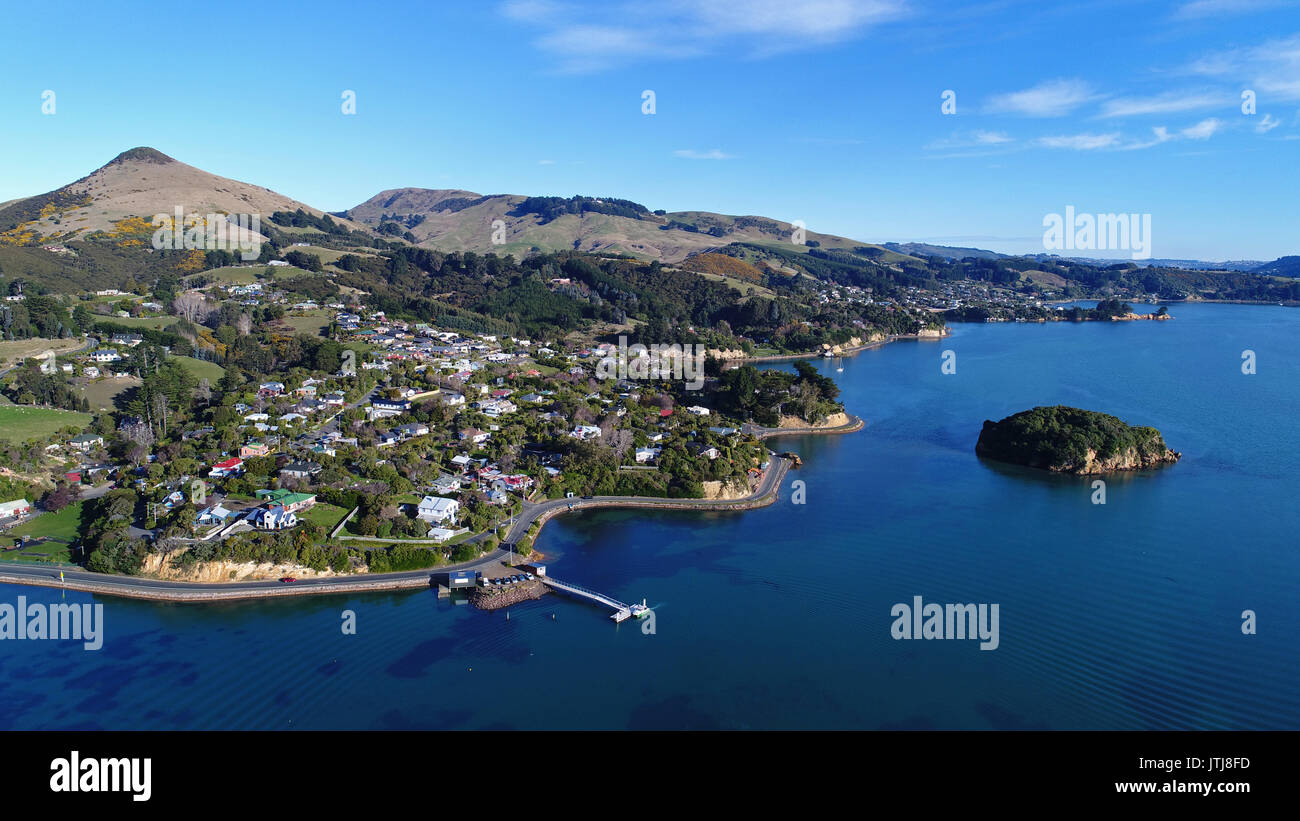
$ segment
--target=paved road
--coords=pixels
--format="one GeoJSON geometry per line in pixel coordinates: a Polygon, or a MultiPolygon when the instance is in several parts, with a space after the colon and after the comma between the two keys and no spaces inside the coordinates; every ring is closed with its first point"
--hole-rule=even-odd
{"type": "MultiPolygon", "coordinates": [[[[284,588],[284,584],[276,580],[217,583],[184,582],[95,573],[85,570],[19,563],[0,562],[0,574],[21,578],[39,579],[43,583],[58,579],[61,568],[67,581],[91,583],[112,590],[117,589],[128,595],[129,591],[242,592],[284,588]]],[[[507,544],[513,544],[539,516],[572,506],[574,510],[590,507],[611,507],[623,504],[631,507],[677,509],[696,507],[716,509],[720,506],[740,506],[760,499],[775,490],[790,465],[788,460],[773,456],[773,464],[754,493],[739,500],[665,499],[643,497],[603,496],[588,500],[572,499],[549,500],[538,504],[527,503],[507,538],[507,544]]],[[[300,579],[293,584],[294,590],[309,590],[314,587],[353,587],[361,590],[379,583],[408,580],[426,580],[432,583],[434,577],[453,571],[475,569],[498,563],[509,556],[509,548],[498,548],[470,562],[388,574],[362,574],[347,576],[300,579]]]]}
{"type": "Polygon", "coordinates": [[[722,505],[739,507],[762,498],[775,490],[790,465],[790,461],[781,457],[773,456],[772,463],[756,490],[747,497],[731,500],[680,499],[628,496],[599,496],[588,499],[570,498],[550,500],[539,503],[524,503],[521,513],[506,537],[506,541],[513,544],[523,537],[529,526],[541,516],[571,507],[576,511],[586,508],[627,506],[641,508],[662,507],[666,509],[680,509],[692,507],[715,509],[722,505]]]}
{"type": "MultiPolygon", "coordinates": [[[[98,573],[65,567],[19,563],[0,562],[0,574],[44,580],[59,579],[60,568],[69,582],[82,581],[113,589],[201,592],[245,591],[271,588],[278,589],[288,586],[276,580],[221,583],[202,583],[171,581],[98,573]]],[[[363,589],[369,584],[406,580],[429,580],[452,571],[472,569],[497,562],[508,555],[506,550],[497,549],[471,562],[388,574],[363,574],[335,577],[299,579],[291,585],[296,589],[326,586],[345,586],[363,589]]]]}
{"type": "Polygon", "coordinates": [[[315,429],[316,435],[321,435],[338,430],[337,421],[338,417],[347,411],[358,407],[369,402],[371,398],[382,387],[377,385],[357,400],[344,406],[338,411],[327,419],[320,427],[315,429]]]}
{"type": "Polygon", "coordinates": [[[808,427],[804,428],[778,428],[762,427],[749,422],[742,426],[742,432],[749,435],[753,435],[761,439],[784,435],[832,434],[852,432],[861,428],[864,424],[860,418],[850,414],[845,414],[850,421],[843,425],[833,427],[819,428],[808,427]]]}

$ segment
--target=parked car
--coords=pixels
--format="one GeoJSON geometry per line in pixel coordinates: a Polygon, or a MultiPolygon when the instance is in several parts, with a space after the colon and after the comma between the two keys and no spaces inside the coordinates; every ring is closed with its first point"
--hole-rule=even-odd
{"type": "Polygon", "coordinates": [[[296,577],[285,576],[287,577],[282,577],[278,580],[282,583],[288,584],[289,583],[293,583],[297,581],[296,577]]]}

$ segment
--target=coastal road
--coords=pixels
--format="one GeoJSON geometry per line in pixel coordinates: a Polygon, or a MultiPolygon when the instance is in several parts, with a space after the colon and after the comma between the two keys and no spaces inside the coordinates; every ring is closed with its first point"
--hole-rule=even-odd
{"type": "Polygon", "coordinates": [[[782,457],[773,456],[771,465],[756,490],[748,496],[733,500],[673,499],[654,497],[620,496],[599,496],[588,499],[568,498],[549,500],[539,503],[524,503],[522,512],[506,536],[506,542],[512,544],[522,538],[531,524],[540,518],[583,509],[626,507],[645,508],[680,509],[701,508],[707,510],[743,509],[775,492],[791,463],[782,457]]]}
{"type": "Polygon", "coordinates": [[[0,562],[0,583],[25,583],[59,587],[59,572],[63,571],[67,588],[78,589],[78,583],[90,585],[93,592],[130,596],[142,592],[197,594],[196,600],[205,600],[201,594],[214,594],[211,599],[218,600],[232,593],[241,593],[249,597],[267,595],[272,589],[278,594],[296,594],[314,592],[325,592],[346,594],[397,582],[421,582],[432,584],[434,577],[458,570],[468,570],[498,562],[509,554],[506,550],[497,549],[470,562],[395,573],[313,578],[303,578],[288,584],[275,580],[220,583],[195,583],[96,573],[84,570],[47,565],[0,562]],[[312,590],[324,587],[328,590],[312,590]]]}
{"type": "Polygon", "coordinates": [[[864,424],[862,419],[850,414],[845,414],[850,421],[840,426],[818,428],[810,427],[784,428],[769,428],[747,423],[741,428],[742,433],[762,439],[785,435],[836,434],[854,432],[862,428],[864,424]]]}
{"type": "MultiPolygon", "coordinates": [[[[195,583],[96,573],[77,568],[0,562],[0,582],[81,589],[101,594],[202,601],[236,598],[303,594],[316,592],[345,594],[369,590],[433,585],[435,577],[454,571],[475,569],[498,563],[509,556],[509,549],[498,548],[470,562],[395,573],[306,578],[287,584],[274,580],[218,583],[195,583]],[[64,574],[64,583],[59,582],[60,569],[64,574]]],[[[590,499],[557,499],[535,504],[528,503],[507,536],[506,544],[514,544],[535,520],[569,511],[605,507],[720,510],[746,509],[773,497],[791,464],[789,460],[773,455],[771,466],[754,492],[743,498],[731,500],[675,499],[623,496],[603,496],[590,499]]]]}

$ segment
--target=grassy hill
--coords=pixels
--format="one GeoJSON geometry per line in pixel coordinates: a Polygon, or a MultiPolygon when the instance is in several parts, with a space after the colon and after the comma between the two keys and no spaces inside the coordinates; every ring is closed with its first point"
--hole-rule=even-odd
{"type": "Polygon", "coordinates": [[[22,442],[51,435],[60,429],[69,426],[81,429],[89,425],[93,418],[90,414],[56,409],[9,404],[0,406],[0,439],[12,442],[22,442]]]}

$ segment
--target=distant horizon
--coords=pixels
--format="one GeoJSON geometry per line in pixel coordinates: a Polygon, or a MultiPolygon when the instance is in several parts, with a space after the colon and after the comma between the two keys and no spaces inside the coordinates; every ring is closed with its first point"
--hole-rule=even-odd
{"type": "MultiPolygon", "coordinates": [[[[437,6],[398,2],[401,29],[328,0],[312,15],[235,1],[226,11],[276,35],[277,68],[249,74],[220,26],[174,36],[173,20],[139,19],[123,30],[113,8],[80,8],[59,16],[62,50],[96,55],[96,71],[49,62],[37,37],[13,43],[0,59],[10,83],[0,147],[11,160],[0,182],[0,201],[29,197],[72,183],[130,146],[151,145],[199,169],[273,190],[326,211],[346,211],[387,188],[455,188],[488,193],[617,196],[662,209],[760,215],[867,242],[928,242],[1019,254],[1041,253],[1044,216],[1072,206],[1086,212],[1152,215],[1152,257],[1203,261],[1268,260],[1295,254],[1293,193],[1300,185],[1300,15],[1295,2],[1183,2],[1124,4],[1106,0],[1054,8],[1016,1],[997,9],[911,0],[680,0],[658,8],[540,0],[437,6]],[[166,87],[130,86],[127,77],[155,78],[166,87]],[[222,81],[187,86],[190,71],[222,81]],[[935,241],[958,236],[990,237],[984,241],[935,241]]],[[[12,30],[41,30],[63,6],[13,9],[12,30]]]]}

